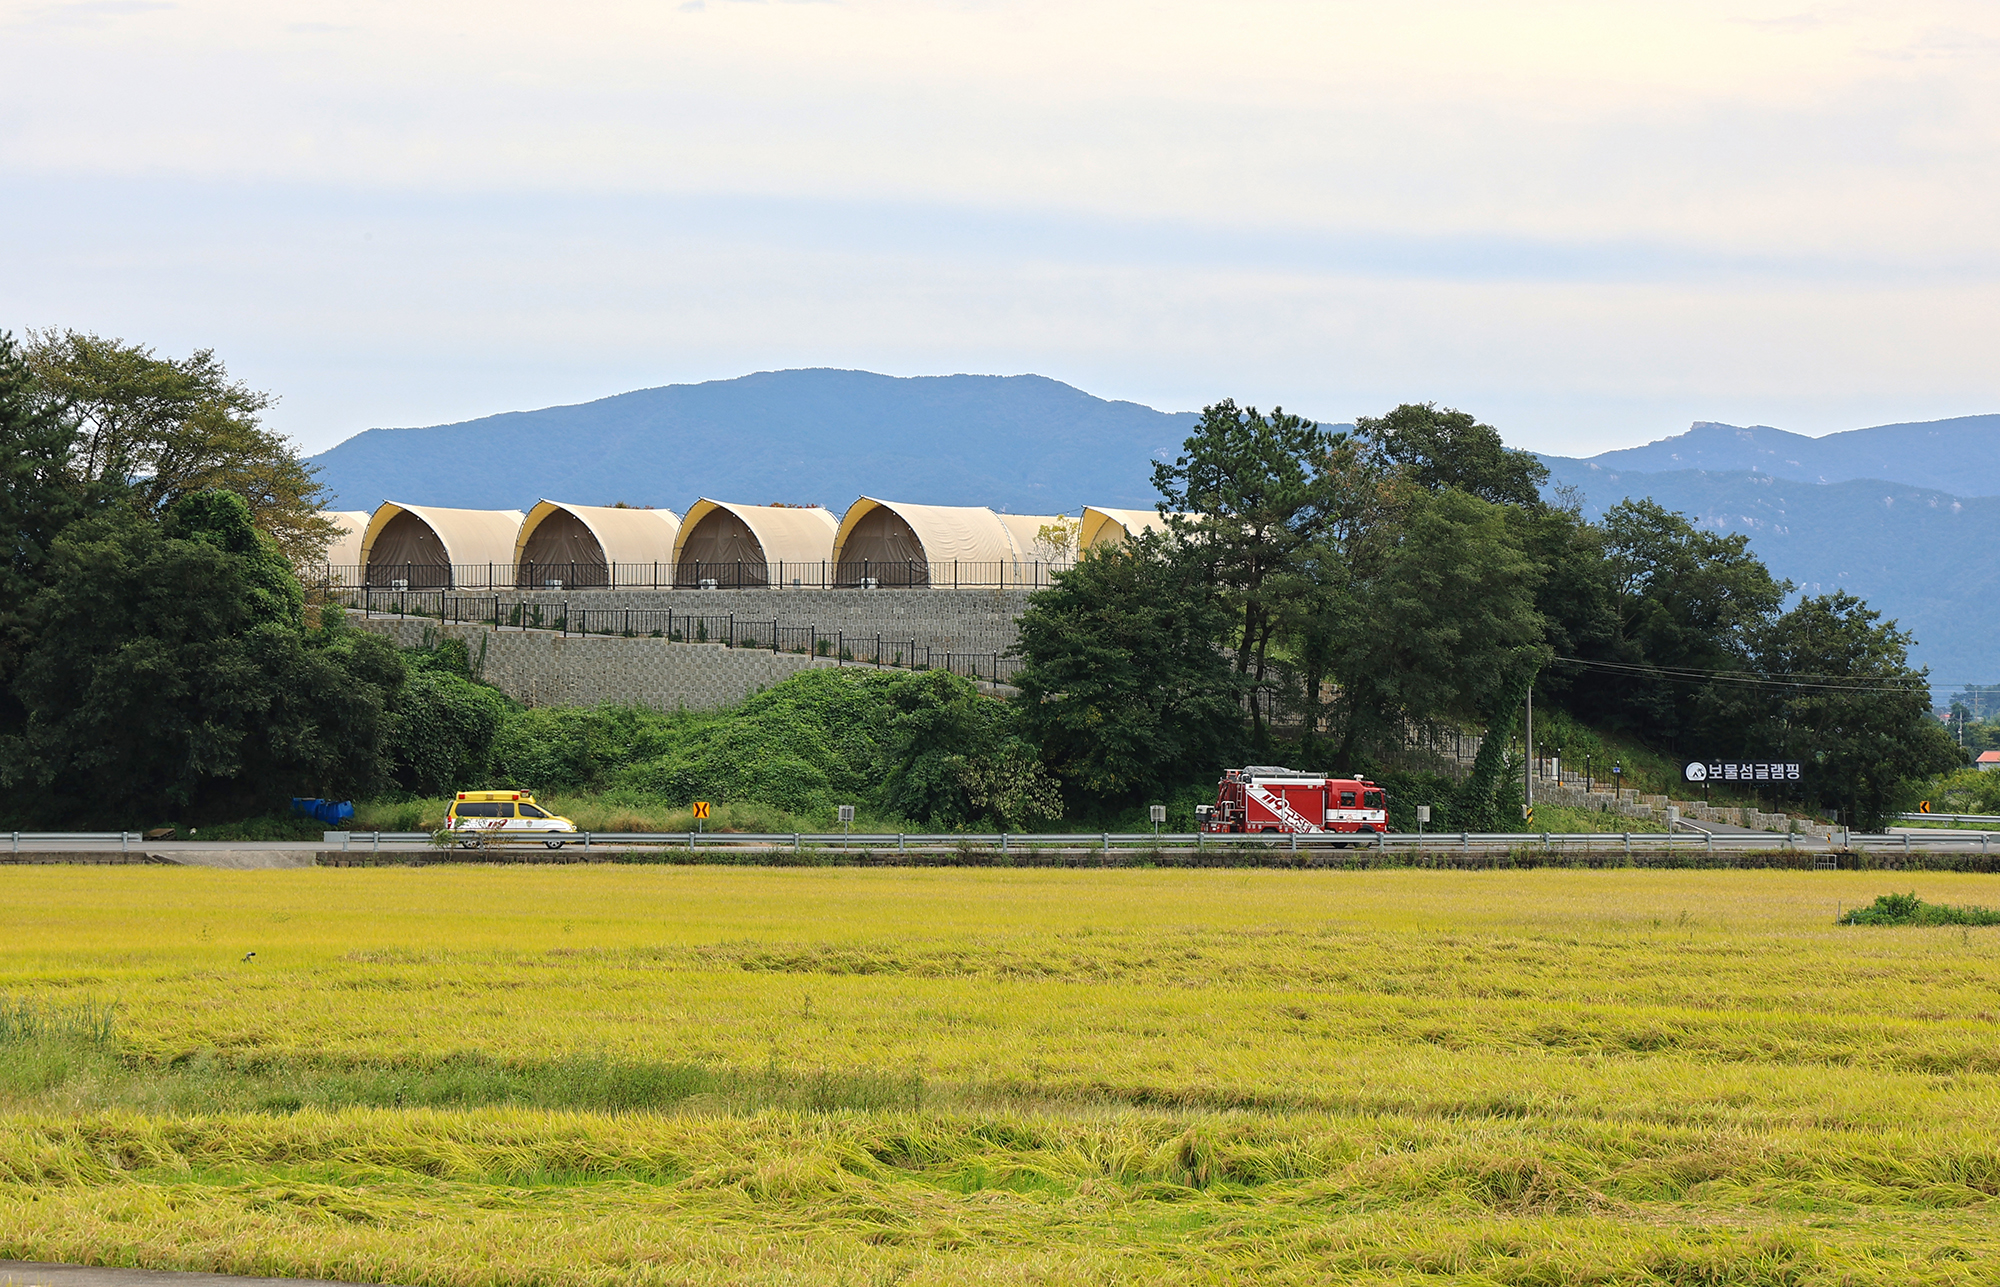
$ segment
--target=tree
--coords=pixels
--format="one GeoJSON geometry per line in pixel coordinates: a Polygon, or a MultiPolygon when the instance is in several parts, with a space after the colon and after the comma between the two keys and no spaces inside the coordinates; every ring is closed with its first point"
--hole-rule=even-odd
{"type": "Polygon", "coordinates": [[[1717,682],[1705,697],[1717,741],[1740,754],[1802,764],[1804,793],[1825,808],[1839,807],[1851,824],[1873,829],[1914,803],[1917,787],[1925,779],[1961,766],[1965,756],[1931,714],[1928,672],[1909,667],[1906,654],[1911,637],[1850,593],[1807,598],[1757,632],[1753,671],[1717,682]]]}
{"type": "Polygon", "coordinates": [[[347,795],[380,788],[382,713],[402,670],[387,639],[342,631],[336,614],[314,632],[305,629],[302,593],[282,554],[252,525],[247,507],[231,492],[201,492],[183,497],[158,521],[122,503],[72,525],[52,547],[49,583],[32,599],[27,613],[35,637],[12,687],[25,712],[22,728],[0,742],[0,782],[35,789],[18,795],[44,817],[120,821],[178,815],[196,818],[268,809],[288,794],[347,795]]]}
{"type": "Polygon", "coordinates": [[[23,715],[9,690],[23,654],[35,640],[25,609],[33,594],[46,583],[53,544],[63,531],[87,512],[96,497],[92,489],[80,485],[67,468],[78,436],[74,421],[43,392],[11,335],[0,331],[0,548],[6,556],[0,566],[0,694],[0,731],[18,729],[23,715]]]}
{"type": "Polygon", "coordinates": [[[130,484],[140,504],[162,513],[182,497],[208,489],[230,490],[245,500],[256,526],[270,535],[289,558],[301,565],[320,560],[339,530],[322,512],[323,489],[286,439],[262,426],[258,417],[274,403],[273,397],[232,379],[212,350],[198,350],[184,361],[157,357],[150,348],[77,332],[30,331],[27,361],[46,397],[76,418],[77,434],[70,456],[70,471],[79,482],[130,484]]]}
{"type": "Polygon", "coordinates": [[[1444,717],[1488,722],[1504,714],[1524,676],[1534,676],[1546,659],[1545,625],[1534,604],[1542,571],[1524,550],[1504,508],[1453,488],[1434,494],[1420,493],[1404,507],[1379,567],[1358,596],[1350,630],[1335,667],[1340,689],[1342,743],[1334,762],[1347,766],[1364,746],[1387,738],[1405,723],[1444,717]]]}
{"type": "Polygon", "coordinates": [[[1008,710],[998,701],[980,695],[970,681],[943,671],[928,671],[891,686],[881,721],[877,767],[883,805],[891,812],[939,826],[959,827],[985,818],[1009,829],[1061,815],[1058,783],[1044,772],[1034,749],[1021,741],[1008,726],[1008,710]]]}
{"type": "Polygon", "coordinates": [[[1548,478],[1548,469],[1531,454],[1506,448],[1498,431],[1465,412],[1424,404],[1404,404],[1379,417],[1360,417],[1356,425],[1357,433],[1416,484],[1434,492],[1454,488],[1493,503],[1533,508],[1541,504],[1539,488],[1548,478]]]}
{"type": "Polygon", "coordinates": [[[1589,659],[1599,664],[1574,679],[1576,713],[1594,721],[1625,728],[1670,748],[1707,735],[1716,725],[1702,719],[1700,694],[1709,674],[1747,670],[1751,666],[1757,631],[1775,615],[1791,585],[1777,580],[1748,549],[1748,536],[1699,531],[1683,516],[1644,499],[1625,501],[1608,512],[1603,523],[1604,564],[1619,634],[1589,659]]]}
{"type": "Polygon", "coordinates": [[[1093,552],[1028,600],[1014,653],[1026,663],[1016,677],[1018,715],[1024,733],[1041,748],[1042,762],[1071,788],[1104,802],[1130,802],[1146,793],[1193,779],[1217,767],[1233,745],[1241,719],[1241,680],[1214,645],[1228,631],[1234,614],[1208,579],[1205,565],[1163,533],[1143,533],[1119,549],[1093,552]]]}
{"type": "Polygon", "coordinates": [[[1280,624],[1283,592],[1274,593],[1287,573],[1296,572],[1307,547],[1325,531],[1337,507],[1338,477],[1346,436],[1275,408],[1269,417],[1226,400],[1208,407],[1175,462],[1155,464],[1153,483],[1164,499],[1160,509],[1179,544],[1199,562],[1202,575],[1225,592],[1237,621],[1227,635],[1249,703],[1254,739],[1265,742],[1269,645],[1280,624]]]}

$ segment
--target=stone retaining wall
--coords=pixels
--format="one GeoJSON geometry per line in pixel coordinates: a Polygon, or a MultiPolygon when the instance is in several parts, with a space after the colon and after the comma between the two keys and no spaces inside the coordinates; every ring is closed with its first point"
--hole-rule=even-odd
{"type": "MultiPolygon", "coordinates": [[[[501,590],[497,596],[503,609],[523,601],[594,612],[602,610],[661,611],[715,617],[732,615],[747,625],[776,623],[785,627],[813,627],[827,634],[843,633],[858,640],[881,636],[885,641],[950,652],[1003,653],[1017,640],[1016,620],[1026,607],[1030,590],[969,590],[895,589],[872,590],[771,589],[753,590],[554,589],[539,591],[501,590]]],[[[469,591],[452,597],[489,606],[496,596],[469,591]]],[[[393,593],[378,592],[377,603],[394,602],[393,593]]]]}
{"type": "Polygon", "coordinates": [[[387,635],[401,647],[416,647],[441,635],[464,639],[475,661],[484,656],[482,678],[528,706],[628,703],[661,710],[719,708],[733,705],[808,668],[836,666],[836,659],[749,649],[731,649],[718,644],[678,643],[654,637],[568,636],[543,630],[496,630],[484,625],[443,624],[418,618],[353,615],[347,618],[353,625],[387,635]]]}

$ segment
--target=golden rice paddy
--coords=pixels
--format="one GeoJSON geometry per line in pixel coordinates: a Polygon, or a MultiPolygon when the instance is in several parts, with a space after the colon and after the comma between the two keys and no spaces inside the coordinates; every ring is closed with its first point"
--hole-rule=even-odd
{"type": "Polygon", "coordinates": [[[1837,928],[1836,912],[1895,889],[1954,904],[2000,904],[1991,876],[1748,871],[1375,872],[779,869],[581,866],[275,871],[64,867],[0,868],[0,1256],[415,1284],[1289,1282],[1580,1284],[1988,1283],[2000,1280],[2000,930],[1837,928]]]}

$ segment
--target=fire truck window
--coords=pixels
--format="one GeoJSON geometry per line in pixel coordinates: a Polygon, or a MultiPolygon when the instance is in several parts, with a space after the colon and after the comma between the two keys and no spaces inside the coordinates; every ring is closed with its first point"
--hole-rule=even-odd
{"type": "Polygon", "coordinates": [[[1384,807],[1384,794],[1380,791],[1369,791],[1364,794],[1365,805],[1369,808],[1379,809],[1384,807]]]}
{"type": "Polygon", "coordinates": [[[1356,793],[1351,791],[1344,791],[1340,793],[1340,807],[1347,808],[1351,808],[1355,806],[1356,798],[1356,793]]]}

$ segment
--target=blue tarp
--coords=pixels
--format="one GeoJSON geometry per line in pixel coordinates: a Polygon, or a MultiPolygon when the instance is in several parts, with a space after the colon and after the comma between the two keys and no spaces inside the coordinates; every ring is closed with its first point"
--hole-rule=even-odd
{"type": "Polygon", "coordinates": [[[291,802],[294,817],[308,817],[329,825],[338,825],[353,818],[355,810],[351,801],[329,801],[322,799],[292,797],[291,802]]]}

